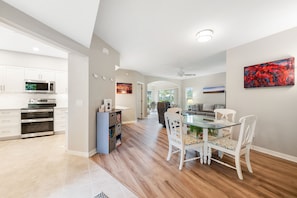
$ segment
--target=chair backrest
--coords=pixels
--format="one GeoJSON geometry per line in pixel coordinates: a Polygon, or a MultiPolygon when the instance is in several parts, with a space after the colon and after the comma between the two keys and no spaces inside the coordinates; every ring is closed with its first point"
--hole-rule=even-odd
{"type": "Polygon", "coordinates": [[[214,110],[215,114],[215,119],[226,119],[226,120],[234,122],[235,120],[236,111],[231,109],[216,109],[214,110]]]}
{"type": "Polygon", "coordinates": [[[164,114],[166,127],[168,138],[169,143],[179,148],[181,148],[183,144],[183,127],[180,127],[182,124],[183,117],[180,115],[176,113],[172,112],[165,112],[164,114]]]}
{"type": "Polygon", "coordinates": [[[257,117],[254,115],[249,115],[247,116],[241,117],[239,121],[241,123],[239,135],[238,140],[238,144],[236,149],[240,150],[242,148],[248,146],[250,146],[253,140],[254,136],[256,123],[257,117]]]}
{"type": "Polygon", "coordinates": [[[182,109],[177,107],[171,107],[173,108],[168,108],[167,111],[168,112],[176,113],[181,115],[182,111],[182,109]]]}

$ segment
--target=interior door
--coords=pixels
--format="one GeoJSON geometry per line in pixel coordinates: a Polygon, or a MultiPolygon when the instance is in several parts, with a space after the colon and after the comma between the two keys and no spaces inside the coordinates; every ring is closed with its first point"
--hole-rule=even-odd
{"type": "Polygon", "coordinates": [[[137,117],[138,119],[142,119],[143,117],[143,84],[141,83],[137,83],[137,117]]]}

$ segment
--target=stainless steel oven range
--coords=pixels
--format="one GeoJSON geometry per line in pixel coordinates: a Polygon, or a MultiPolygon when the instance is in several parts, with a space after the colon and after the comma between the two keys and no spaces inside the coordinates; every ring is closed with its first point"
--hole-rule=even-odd
{"type": "Polygon", "coordinates": [[[53,135],[54,133],[54,108],[56,105],[56,100],[54,99],[30,99],[28,104],[28,108],[22,108],[21,111],[21,137],[24,138],[40,136],[49,135],[53,135]]]}

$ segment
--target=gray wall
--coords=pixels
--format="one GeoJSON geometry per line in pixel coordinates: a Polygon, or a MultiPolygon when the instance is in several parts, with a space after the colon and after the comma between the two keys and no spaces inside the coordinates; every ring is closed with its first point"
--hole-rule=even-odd
{"type": "MultiPolygon", "coordinates": [[[[226,78],[227,92],[227,106],[238,111],[237,118],[249,114],[254,114],[258,116],[258,122],[256,128],[256,134],[254,143],[256,146],[255,148],[268,153],[273,153],[276,155],[290,155],[285,157],[295,156],[295,161],[297,158],[297,146],[296,142],[297,138],[296,120],[297,102],[297,86],[261,88],[257,88],[243,89],[243,67],[256,64],[285,58],[293,56],[296,62],[297,52],[297,27],[290,30],[276,34],[251,43],[228,50],[227,55],[227,74],[226,78]]],[[[296,68],[295,75],[296,77],[296,68]]]]}

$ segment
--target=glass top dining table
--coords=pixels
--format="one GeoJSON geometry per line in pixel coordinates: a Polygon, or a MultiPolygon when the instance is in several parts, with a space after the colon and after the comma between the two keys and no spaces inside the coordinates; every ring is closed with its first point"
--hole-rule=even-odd
{"type": "Polygon", "coordinates": [[[205,164],[207,162],[208,152],[208,144],[207,146],[208,140],[208,135],[209,129],[219,130],[218,134],[222,134],[220,132],[221,129],[235,126],[241,124],[238,122],[231,122],[227,120],[223,119],[222,120],[218,120],[213,117],[204,116],[200,115],[196,115],[184,114],[183,117],[183,123],[188,125],[191,126],[201,127],[203,130],[203,139],[204,143],[203,156],[203,160],[205,164]]]}

